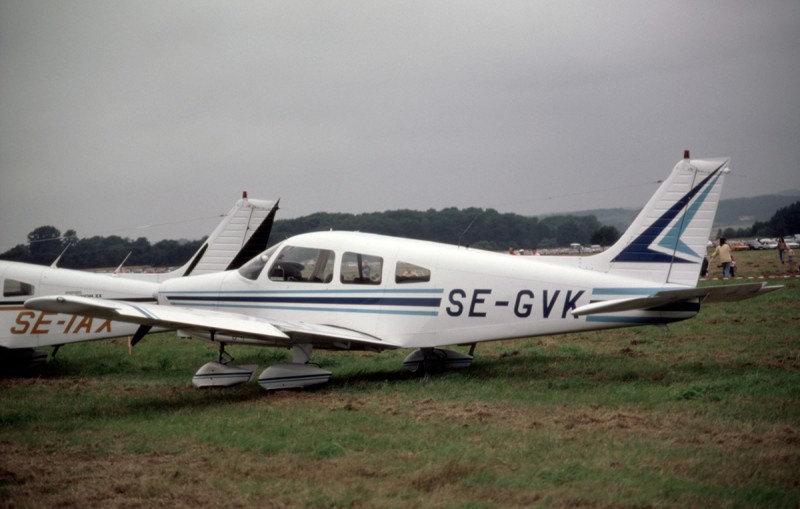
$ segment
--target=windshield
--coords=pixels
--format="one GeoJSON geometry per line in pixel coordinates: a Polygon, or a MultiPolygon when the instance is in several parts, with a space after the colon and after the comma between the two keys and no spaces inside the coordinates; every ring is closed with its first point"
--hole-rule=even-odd
{"type": "Polygon", "coordinates": [[[268,261],[279,245],[275,245],[257,256],[244,265],[238,270],[239,274],[248,279],[252,280],[256,280],[266,265],[268,261]]]}
{"type": "Polygon", "coordinates": [[[275,281],[285,281],[319,283],[328,283],[333,279],[334,261],[334,252],[330,250],[295,246],[285,246],[273,263],[269,271],[269,279],[275,281]]]}

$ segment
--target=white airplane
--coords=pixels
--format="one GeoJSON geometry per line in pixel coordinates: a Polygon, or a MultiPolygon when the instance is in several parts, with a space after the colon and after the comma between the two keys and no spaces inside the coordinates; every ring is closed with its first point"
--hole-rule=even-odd
{"type": "Polygon", "coordinates": [[[34,298],[24,302],[27,309],[139,324],[138,336],[155,327],[183,330],[220,344],[220,360],[203,365],[192,380],[196,386],[231,385],[251,379],[252,368],[223,364],[225,344],[242,344],[292,348],[293,362],[270,366],[260,374],[259,382],[266,390],[307,386],[329,381],[331,372],[309,364],[313,348],[356,350],[416,349],[403,362],[409,370],[462,367],[469,366],[473,356],[443,348],[452,345],[474,345],[480,342],[649,324],[665,324],[693,317],[704,303],[745,299],[777,289],[762,283],[696,287],[725,174],[729,172],[727,159],[689,159],[688,151],[617,243],[600,254],[584,256],[516,257],[464,247],[354,232],[322,232],[299,235],[275,245],[236,270],[167,280],[158,287],[158,305],[69,295],[34,298]]]}
{"type": "Polygon", "coordinates": [[[169,273],[153,274],[111,273],[95,273],[59,268],[16,262],[0,261],[0,276],[3,292],[0,302],[0,356],[14,365],[28,357],[34,364],[46,360],[47,353],[31,349],[47,346],[59,347],[65,344],[91,340],[134,335],[137,329],[135,325],[83,316],[58,314],[30,310],[23,306],[25,300],[37,296],[59,294],[110,299],[123,299],[129,302],[155,302],[155,295],[163,281],[173,278],[212,273],[235,269],[266,248],[278,205],[278,201],[250,199],[245,194],[236,202],[201,247],[185,265],[169,273]]]}

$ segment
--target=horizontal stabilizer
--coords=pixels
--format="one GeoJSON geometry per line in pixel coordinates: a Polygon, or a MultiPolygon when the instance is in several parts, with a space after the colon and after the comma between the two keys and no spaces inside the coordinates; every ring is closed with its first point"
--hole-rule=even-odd
{"type": "Polygon", "coordinates": [[[645,310],[680,302],[698,299],[702,303],[727,302],[747,299],[782,288],[782,286],[768,286],[764,283],[746,283],[748,284],[723,285],[659,291],[650,296],[609,300],[591,303],[572,310],[573,316],[584,316],[597,314],[637,310],[645,310]]]}

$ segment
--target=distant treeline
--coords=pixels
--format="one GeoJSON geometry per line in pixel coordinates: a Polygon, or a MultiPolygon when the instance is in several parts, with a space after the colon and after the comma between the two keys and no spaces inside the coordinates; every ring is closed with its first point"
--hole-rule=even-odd
{"type": "MultiPolygon", "coordinates": [[[[427,211],[399,210],[364,214],[318,213],[294,219],[275,221],[269,243],[274,244],[294,235],[313,231],[332,230],[359,231],[471,246],[477,248],[501,251],[510,247],[527,249],[566,246],[572,243],[610,245],[620,236],[616,228],[601,225],[594,216],[549,216],[541,220],[510,213],[500,213],[493,209],[468,208],[464,209],[448,208],[438,211],[431,209],[427,211]]],[[[165,240],[152,244],[144,237],[133,240],[116,236],[79,239],[74,229],[63,234],[54,226],[42,226],[28,234],[28,244],[21,244],[0,255],[0,259],[50,265],[67,245],[71,245],[59,262],[60,267],[79,268],[116,267],[131,253],[125,266],[176,266],[185,263],[202,245],[203,240],[188,242],[165,240]]]]}
{"type": "Polygon", "coordinates": [[[777,210],[769,220],[765,221],[757,221],[751,227],[739,228],[726,228],[717,232],[719,237],[736,238],[773,237],[792,235],[800,233],[800,201],[777,210]]]}
{"type": "Polygon", "coordinates": [[[715,219],[715,224],[722,225],[731,225],[735,227],[746,225],[756,221],[767,223],[777,210],[797,202],[800,198],[796,192],[788,195],[765,195],[747,198],[737,198],[721,200],[715,219]]]}
{"type": "Polygon", "coordinates": [[[475,248],[500,251],[510,247],[527,249],[566,246],[572,243],[610,245],[619,237],[618,229],[601,225],[594,216],[551,216],[541,219],[510,213],[500,213],[493,209],[469,208],[465,209],[447,208],[439,211],[432,209],[425,211],[403,210],[359,214],[325,213],[321,212],[295,219],[275,221],[271,242],[277,242],[300,233],[329,230],[359,231],[453,244],[468,245],[475,248]]]}
{"type": "MultiPolygon", "coordinates": [[[[269,244],[274,244],[297,234],[315,231],[334,230],[359,231],[463,245],[502,252],[508,248],[539,249],[567,246],[572,243],[610,245],[620,236],[616,227],[601,225],[595,216],[546,216],[541,219],[510,213],[500,213],[493,209],[469,208],[465,209],[447,208],[439,211],[431,209],[426,211],[400,210],[362,214],[318,213],[294,219],[275,221],[269,244]]],[[[163,240],[152,244],[144,237],[133,240],[116,236],[79,239],[74,229],[63,234],[54,226],[41,226],[28,234],[28,243],[19,245],[0,255],[0,259],[50,265],[67,245],[71,245],[59,262],[60,267],[79,268],[116,267],[131,253],[126,266],[147,266],[174,267],[185,263],[200,247],[205,239],[190,241],[163,240]]],[[[777,211],[769,221],[757,222],[750,228],[718,230],[717,235],[733,238],[770,237],[800,233],[800,201],[777,211]]]]}
{"type": "Polygon", "coordinates": [[[144,236],[134,240],[117,236],[102,237],[98,236],[80,239],[74,230],[69,230],[62,236],[60,231],[52,226],[40,226],[28,234],[28,244],[21,244],[0,255],[0,259],[47,265],[52,264],[67,246],[70,246],[59,261],[58,267],[81,269],[107,267],[115,267],[121,264],[127,255],[131,253],[125,266],[145,266],[166,267],[182,265],[199,249],[205,239],[190,241],[163,240],[152,244],[144,236]]]}

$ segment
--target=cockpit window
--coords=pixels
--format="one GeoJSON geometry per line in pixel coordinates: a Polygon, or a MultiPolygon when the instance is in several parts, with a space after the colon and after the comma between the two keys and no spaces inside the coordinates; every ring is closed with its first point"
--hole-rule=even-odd
{"type": "Polygon", "coordinates": [[[331,250],[290,246],[285,246],[269,269],[269,279],[275,281],[285,281],[319,283],[329,283],[333,277],[335,255],[331,250]]]}
{"type": "Polygon", "coordinates": [[[34,293],[34,289],[33,285],[23,282],[11,279],[5,279],[3,285],[3,297],[15,297],[32,296],[34,293]]]}
{"type": "Polygon", "coordinates": [[[340,276],[341,282],[345,284],[376,284],[381,284],[383,259],[377,256],[363,254],[359,253],[345,252],[342,257],[340,276]]]}
{"type": "Polygon", "coordinates": [[[431,276],[431,271],[423,267],[407,262],[398,261],[396,267],[395,282],[400,284],[428,282],[431,276]]]}
{"type": "Polygon", "coordinates": [[[278,246],[276,245],[252,259],[244,265],[238,270],[239,274],[248,279],[253,280],[257,279],[266,265],[269,259],[276,250],[278,246]]]}

